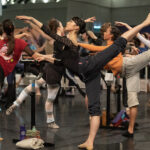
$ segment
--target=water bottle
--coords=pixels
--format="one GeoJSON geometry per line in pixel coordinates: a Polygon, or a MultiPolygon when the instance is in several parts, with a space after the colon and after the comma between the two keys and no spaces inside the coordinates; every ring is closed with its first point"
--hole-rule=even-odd
{"type": "Polygon", "coordinates": [[[25,139],[26,135],[26,131],[25,126],[20,126],[20,140],[21,140],[25,139]]]}
{"type": "Polygon", "coordinates": [[[102,111],[102,126],[106,126],[106,108],[103,108],[102,111]]]}

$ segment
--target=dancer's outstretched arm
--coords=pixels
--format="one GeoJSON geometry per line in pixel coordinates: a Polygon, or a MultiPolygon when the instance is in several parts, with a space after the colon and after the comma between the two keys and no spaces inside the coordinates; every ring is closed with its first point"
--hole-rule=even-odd
{"type": "MultiPolygon", "coordinates": [[[[136,35],[138,39],[148,47],[150,48],[150,40],[149,40],[144,37],[139,33],[136,35]]],[[[122,22],[120,22],[116,21],[115,24],[115,25],[120,26],[124,26],[128,29],[130,30],[133,28],[126,23],[122,22]]]]}
{"type": "Polygon", "coordinates": [[[40,28],[42,27],[43,23],[42,23],[36,19],[30,16],[16,16],[16,19],[23,20],[27,20],[31,21],[35,24],[40,28]]]}
{"type": "Polygon", "coordinates": [[[121,37],[125,38],[128,42],[129,41],[135,36],[136,36],[137,33],[143,28],[149,25],[150,25],[150,13],[149,13],[146,19],[140,24],[136,26],[130,30],[121,35],[121,37]]]}
{"type": "Polygon", "coordinates": [[[45,39],[49,40],[51,45],[53,45],[54,41],[51,37],[44,33],[40,28],[41,27],[39,27],[35,24],[32,22],[28,20],[23,21],[28,24],[34,29],[42,35],[45,39]]]}
{"type": "MultiPolygon", "coordinates": [[[[140,24],[137,26],[133,28],[128,25],[128,24],[120,22],[116,22],[117,25],[123,25],[125,26],[130,30],[126,32],[121,36],[127,39],[129,41],[135,36],[136,36],[137,33],[144,27],[149,25],[150,23],[150,14],[149,14],[145,21],[144,21],[140,24]]],[[[85,48],[91,51],[102,51],[108,47],[110,46],[97,46],[89,44],[81,43],[79,43],[80,46],[85,48]]]]}

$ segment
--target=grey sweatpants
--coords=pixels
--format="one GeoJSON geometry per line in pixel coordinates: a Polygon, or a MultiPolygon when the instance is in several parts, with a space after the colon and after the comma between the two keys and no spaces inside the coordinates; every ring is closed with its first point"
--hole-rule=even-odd
{"type": "Polygon", "coordinates": [[[127,82],[128,99],[128,106],[131,107],[139,105],[138,97],[137,94],[140,90],[140,86],[139,71],[145,67],[147,66],[150,61],[150,50],[149,50],[145,52],[144,52],[141,54],[131,57],[124,57],[123,60],[123,66],[122,73],[124,77],[125,75],[127,82]]]}

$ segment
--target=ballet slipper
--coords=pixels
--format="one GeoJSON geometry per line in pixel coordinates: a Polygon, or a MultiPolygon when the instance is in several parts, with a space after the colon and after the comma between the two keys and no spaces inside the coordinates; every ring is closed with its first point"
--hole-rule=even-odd
{"type": "Polygon", "coordinates": [[[16,107],[15,105],[11,105],[6,111],[6,115],[10,115],[14,110],[16,107]]]}
{"type": "Polygon", "coordinates": [[[89,150],[93,150],[93,146],[88,146],[88,145],[84,143],[77,146],[79,147],[77,148],[89,150]]]}
{"type": "Polygon", "coordinates": [[[48,123],[48,127],[54,129],[59,129],[59,126],[54,122],[50,123],[48,123]]]}

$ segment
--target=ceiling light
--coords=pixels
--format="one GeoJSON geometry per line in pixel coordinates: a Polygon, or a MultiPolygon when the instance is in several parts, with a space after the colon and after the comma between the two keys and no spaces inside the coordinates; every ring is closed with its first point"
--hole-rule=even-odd
{"type": "Polygon", "coordinates": [[[12,0],[10,2],[10,4],[15,4],[15,2],[16,1],[12,0]]]}
{"type": "Polygon", "coordinates": [[[2,6],[4,6],[8,3],[7,2],[6,0],[1,0],[2,6]]]}
{"type": "Polygon", "coordinates": [[[94,25],[94,29],[100,29],[102,27],[99,25],[94,25]]]}
{"type": "Polygon", "coordinates": [[[57,3],[61,1],[62,0],[56,0],[57,3]]]}
{"type": "Polygon", "coordinates": [[[36,3],[36,0],[31,0],[32,3],[36,3]]]}
{"type": "Polygon", "coordinates": [[[48,3],[50,1],[48,0],[43,0],[44,3],[48,3]]]}

